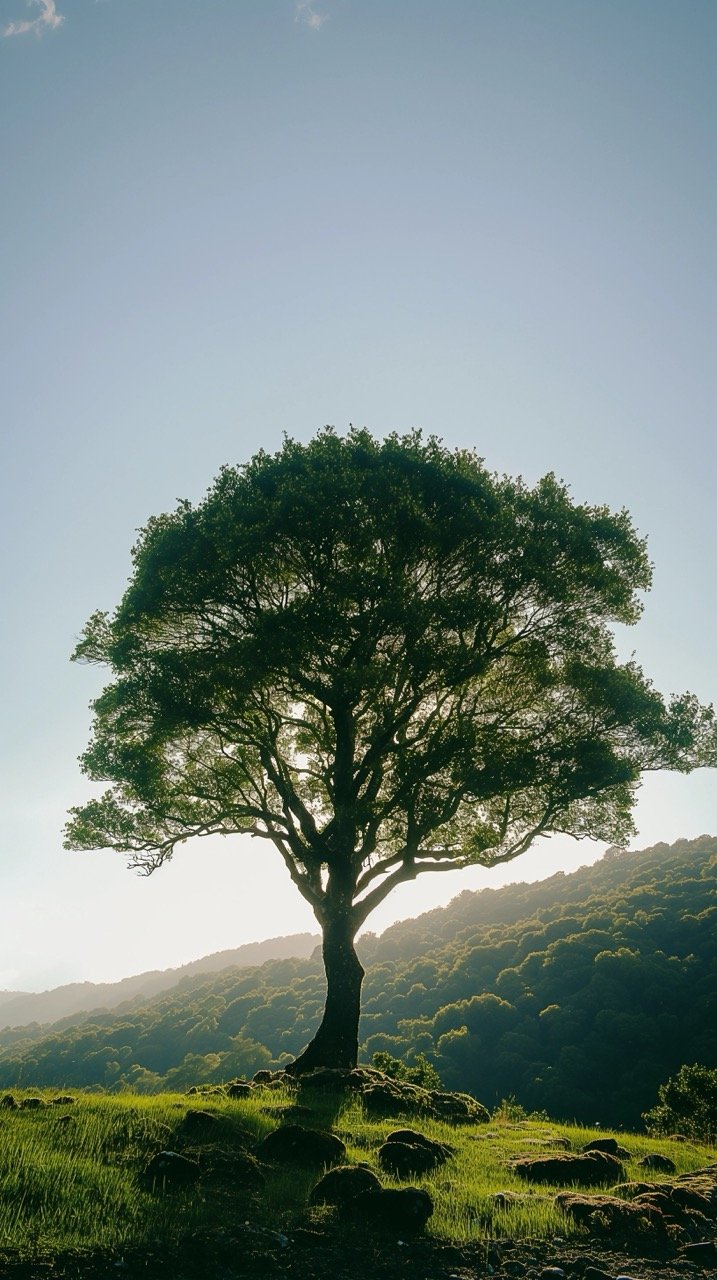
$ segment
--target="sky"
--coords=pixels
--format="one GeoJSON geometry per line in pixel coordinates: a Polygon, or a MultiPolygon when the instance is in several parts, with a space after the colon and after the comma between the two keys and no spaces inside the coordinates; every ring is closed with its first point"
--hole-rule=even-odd
{"type": "MultiPolygon", "coordinates": [[[[74,980],[109,980],[314,925],[312,915],[271,853],[245,838],[192,842],[149,880],[129,872],[116,852],[70,853],[61,848],[66,810],[95,792],[76,764],[89,736],[89,703],[104,685],[103,672],[68,662],[83,624],[94,609],[114,609],[126,585],[135,530],[180,499],[200,500],[221,465],[280,447],[283,432],[306,441],[324,424],[365,426],[377,436],[417,428],[478,451],[490,469],[534,480],[552,470],[568,483],[576,500],[629,509],[655,564],[654,584],[638,626],[617,635],[621,655],[633,653],[659,689],[717,701],[715,557],[717,534],[715,410],[715,163],[717,8],[712,0],[193,0],[0,0],[0,326],[2,534],[0,924],[0,988],[35,990],[74,980]]],[[[406,885],[367,922],[373,930],[446,901],[463,889],[540,877],[595,860],[605,846],[554,838],[493,873],[476,869],[406,885]]],[[[657,774],[645,780],[636,806],[637,847],[717,831],[717,774],[702,770],[688,777],[657,774]]]]}

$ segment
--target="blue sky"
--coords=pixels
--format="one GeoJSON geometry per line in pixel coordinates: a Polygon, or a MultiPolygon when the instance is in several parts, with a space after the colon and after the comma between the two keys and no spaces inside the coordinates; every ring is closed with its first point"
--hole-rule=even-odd
{"type": "MultiPolygon", "coordinates": [[[[0,361],[2,365],[2,781],[0,987],[36,988],[71,979],[112,978],[312,924],[281,867],[240,840],[189,848],[149,881],[129,875],[118,855],[63,853],[60,838],[66,808],[89,794],[75,762],[88,737],[88,701],[101,687],[100,673],[70,665],[67,657],[88,614],[116,605],[126,582],[134,530],[151,515],[202,495],[220,466],[278,446],[284,431],[305,440],[325,423],[365,425],[377,434],[419,426],[454,445],[474,446],[491,468],[532,479],[554,469],[579,499],[628,508],[649,542],[656,578],[642,622],[618,640],[666,693],[689,688],[706,701],[716,700],[715,647],[715,151],[717,6],[710,0],[321,0],[0,0],[0,173],[0,361]]],[[[647,779],[638,806],[639,845],[717,830],[716,775],[647,779]]],[[[477,871],[407,888],[374,918],[375,928],[494,879],[477,871]]],[[[530,878],[595,858],[599,848],[552,840],[503,870],[503,879],[530,878]]]]}

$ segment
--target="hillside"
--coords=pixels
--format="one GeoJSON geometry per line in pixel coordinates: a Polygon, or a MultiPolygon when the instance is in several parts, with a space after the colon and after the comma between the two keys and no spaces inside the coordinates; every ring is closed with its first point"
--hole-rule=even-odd
{"type": "Polygon", "coordinates": [[[0,991],[0,1028],[25,1026],[31,1023],[52,1023],[81,1013],[114,1008],[128,1000],[140,997],[147,998],[169,989],[187,977],[197,974],[218,972],[231,966],[242,967],[257,966],[270,959],[309,956],[319,942],[318,935],[303,933],[246,944],[237,948],[214,953],[176,968],[149,971],[112,983],[96,983],[86,982],[67,984],[44,992],[0,991]]]}
{"type": "MultiPolygon", "coordinates": [[[[706,837],[631,853],[612,849],[594,866],[534,884],[462,894],[450,905],[361,940],[361,953],[367,968],[361,1031],[363,1060],[379,1049],[410,1059],[420,1050],[435,1062],[447,1086],[471,1091],[489,1106],[511,1095],[528,1108],[587,1123],[634,1126],[656,1099],[657,1086],[686,1061],[717,1067],[717,837],[706,837]]],[[[6,1030],[0,1033],[0,1085],[129,1086],[150,1091],[247,1074],[297,1053],[319,1020],[324,989],[320,959],[272,960],[257,968],[187,976],[168,992],[95,1017],[79,1026],[6,1030]]]]}

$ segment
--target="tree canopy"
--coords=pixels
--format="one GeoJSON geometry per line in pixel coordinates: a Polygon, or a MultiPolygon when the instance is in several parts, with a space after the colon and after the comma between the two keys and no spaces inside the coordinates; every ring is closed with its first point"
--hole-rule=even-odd
{"type": "Polygon", "coordinates": [[[622,843],[631,832],[631,806],[642,771],[665,768],[688,770],[717,760],[713,712],[688,693],[665,702],[634,662],[617,662],[610,625],[637,622],[651,573],[647,553],[627,514],[575,503],[552,474],[533,486],[489,473],[476,455],[415,434],[377,441],[361,430],[342,438],[327,428],[305,446],[289,439],[275,456],[260,452],[243,467],[224,467],[202,503],[150,519],[133,550],[134,576],[114,616],[96,613],[88,623],[74,657],[107,665],[115,677],[95,703],[94,737],[81,762],[90,779],[110,781],[110,791],[73,811],[67,834],[70,848],[116,847],[141,869],[154,870],[190,835],[247,833],[271,841],[322,926],[329,989],[325,1019],[304,1065],[351,1063],[355,1058],[361,976],[351,941],[372,910],[396,885],[424,872],[511,860],[542,833],[564,832],[622,843]]]}

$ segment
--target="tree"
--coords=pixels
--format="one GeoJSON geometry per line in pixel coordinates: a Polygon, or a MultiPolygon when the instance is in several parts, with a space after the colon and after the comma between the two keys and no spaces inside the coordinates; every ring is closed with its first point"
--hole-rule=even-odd
{"type": "Polygon", "coordinates": [[[357,930],[396,886],[421,874],[513,859],[541,833],[562,832],[623,843],[631,832],[630,808],[642,770],[688,769],[717,760],[714,714],[689,694],[664,702],[634,662],[617,663],[609,623],[635,623],[641,611],[638,593],[650,585],[650,562],[627,514],[573,503],[565,487],[549,474],[534,487],[489,473],[475,455],[414,434],[377,441],[363,430],[339,437],[328,427],[305,446],[289,439],[274,457],[261,452],[241,468],[224,467],[202,503],[150,519],[133,550],[134,576],[114,616],[92,615],[73,657],[109,666],[114,678],[94,704],[94,737],[81,762],[90,779],[110,781],[110,791],[71,811],[66,843],[77,850],[110,847],[130,855],[130,864],[150,873],[190,836],[247,832],[274,845],[322,928],[327,990],[323,1023],[292,1069],[355,1064],[363,970],[353,947],[357,930]]]}

